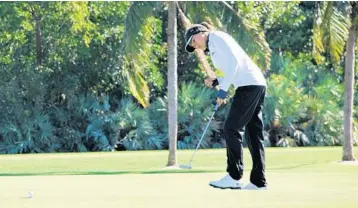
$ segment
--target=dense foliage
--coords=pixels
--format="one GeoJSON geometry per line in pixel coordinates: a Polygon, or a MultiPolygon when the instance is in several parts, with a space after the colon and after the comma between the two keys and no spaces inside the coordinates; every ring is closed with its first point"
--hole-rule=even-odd
{"type": "MultiPolygon", "coordinates": [[[[2,2],[0,8],[0,153],[98,151],[164,149],[168,148],[167,121],[167,84],[166,35],[167,13],[165,3],[145,4],[146,13],[133,14],[129,2],[2,2]],[[144,101],[137,98],[142,94],[149,97],[149,105],[144,107],[144,101]],[[142,40],[132,39],[131,32],[141,33],[142,40]],[[141,47],[141,54],[135,54],[131,52],[133,47],[141,47]],[[127,30],[129,23],[138,29],[131,31],[127,30]],[[136,22],[136,18],[144,21],[136,22]]],[[[321,63],[314,62],[312,51],[312,27],[316,5],[309,2],[237,2],[232,5],[263,34],[272,51],[270,59],[271,67],[263,69],[269,84],[264,111],[266,146],[342,145],[343,136],[343,64],[333,65],[328,58],[321,63]]],[[[178,149],[195,148],[214,107],[215,90],[203,87],[204,72],[194,56],[184,52],[183,26],[179,23],[178,40],[179,109],[178,149]]],[[[202,148],[217,148],[226,146],[222,136],[222,127],[230,103],[219,110],[202,144],[202,148]]],[[[235,19],[220,17],[221,29],[231,32],[254,59],[260,61],[260,57],[256,50],[260,45],[248,45],[246,40],[251,37],[234,30],[235,19]]],[[[197,2],[185,11],[193,21],[205,21],[207,16],[213,17],[218,6],[213,3],[207,5],[197,2]],[[194,7],[197,12],[190,15],[194,7]]],[[[354,106],[358,106],[358,99],[355,95],[354,106]]],[[[356,107],[354,121],[358,118],[356,107]]]]}

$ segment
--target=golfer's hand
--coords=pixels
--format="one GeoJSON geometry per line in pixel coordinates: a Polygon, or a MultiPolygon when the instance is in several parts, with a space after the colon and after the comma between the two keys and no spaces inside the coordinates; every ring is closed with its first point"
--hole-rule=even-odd
{"type": "Polygon", "coordinates": [[[216,101],[219,106],[226,104],[226,99],[217,98],[217,101],[216,101]]]}
{"type": "Polygon", "coordinates": [[[214,87],[212,86],[213,82],[215,79],[216,78],[214,78],[208,78],[204,80],[205,86],[209,87],[210,88],[214,87]]]}

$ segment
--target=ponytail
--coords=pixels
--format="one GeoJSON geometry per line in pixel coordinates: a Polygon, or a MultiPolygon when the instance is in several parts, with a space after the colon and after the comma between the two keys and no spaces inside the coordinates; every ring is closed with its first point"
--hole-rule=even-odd
{"type": "Polygon", "coordinates": [[[214,30],[215,28],[210,24],[206,22],[203,22],[199,24],[205,27],[210,31],[214,30]]]}

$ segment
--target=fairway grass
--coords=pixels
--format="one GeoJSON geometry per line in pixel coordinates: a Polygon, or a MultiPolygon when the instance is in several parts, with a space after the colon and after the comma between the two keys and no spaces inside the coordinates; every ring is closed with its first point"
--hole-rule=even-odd
{"type": "MultiPolygon", "coordinates": [[[[225,168],[226,154],[224,149],[207,150],[199,150],[194,161],[192,170],[180,170],[164,169],[168,155],[168,151],[115,152],[109,153],[73,153],[22,155],[0,155],[0,208],[37,207],[84,207],[88,208],[101,207],[167,207],[176,208],[193,207],[198,208],[239,207],[282,208],[291,207],[358,208],[358,165],[340,163],[342,148],[266,148],[268,189],[270,190],[261,191],[227,190],[214,189],[208,185],[209,181],[218,179],[225,174],[225,168]],[[33,192],[33,198],[27,198],[29,192],[33,192]]],[[[248,150],[244,149],[245,167],[244,182],[248,182],[251,165],[251,160],[248,150]]],[[[187,164],[193,151],[178,151],[178,163],[187,164]]],[[[356,147],[356,157],[358,152],[356,147]]]]}

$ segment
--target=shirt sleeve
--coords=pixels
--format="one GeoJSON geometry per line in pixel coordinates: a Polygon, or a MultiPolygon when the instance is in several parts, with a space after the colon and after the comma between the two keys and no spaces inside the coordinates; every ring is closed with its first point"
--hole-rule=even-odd
{"type": "Polygon", "coordinates": [[[226,91],[227,92],[235,77],[238,72],[239,68],[239,62],[237,58],[237,54],[234,53],[232,47],[231,49],[230,44],[226,37],[221,35],[216,35],[216,34],[211,37],[211,38],[215,47],[215,49],[212,54],[212,59],[214,66],[223,72],[223,77],[219,79],[219,84],[220,90],[226,91]]]}

